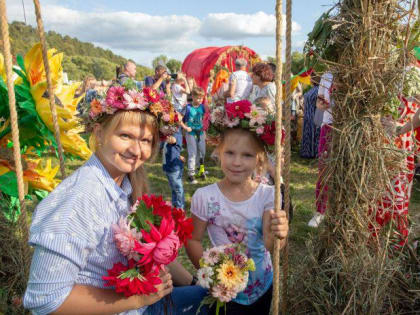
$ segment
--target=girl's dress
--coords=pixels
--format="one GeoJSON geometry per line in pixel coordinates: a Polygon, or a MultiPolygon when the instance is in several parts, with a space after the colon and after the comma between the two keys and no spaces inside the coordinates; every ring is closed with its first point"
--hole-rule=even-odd
{"type": "MultiPolygon", "coordinates": [[[[102,278],[113,265],[118,262],[126,263],[126,258],[119,252],[114,243],[113,237],[112,224],[117,223],[121,216],[126,216],[131,206],[130,200],[132,188],[129,180],[126,176],[122,183],[121,187],[116,184],[94,153],[87,162],[66,179],[38,205],[32,218],[29,241],[34,250],[27,289],[24,298],[24,306],[35,314],[47,314],[57,310],[70,293],[75,283],[101,288],[105,288],[102,278]]],[[[192,290],[188,295],[190,299],[184,301],[177,299],[177,294],[173,296],[174,304],[190,307],[193,311],[207,292],[203,288],[195,287],[184,287],[192,290]]],[[[140,315],[148,311],[146,306],[140,309],[124,312],[124,314],[140,315]]],[[[152,314],[163,314],[163,309],[159,307],[162,300],[152,306],[157,310],[162,310],[152,314]]]]}
{"type": "Polygon", "coordinates": [[[208,222],[207,231],[213,246],[218,246],[233,243],[240,243],[246,245],[249,256],[253,258],[257,269],[253,272],[250,272],[248,284],[245,290],[237,295],[233,301],[240,304],[247,305],[253,304],[269,290],[272,284],[272,280],[273,276],[271,259],[269,251],[265,248],[263,238],[263,216],[264,212],[274,208],[274,187],[264,184],[260,184],[252,196],[247,200],[239,202],[234,202],[225,197],[219,188],[217,183],[198,189],[192,197],[191,206],[191,212],[202,220],[208,222]]]}

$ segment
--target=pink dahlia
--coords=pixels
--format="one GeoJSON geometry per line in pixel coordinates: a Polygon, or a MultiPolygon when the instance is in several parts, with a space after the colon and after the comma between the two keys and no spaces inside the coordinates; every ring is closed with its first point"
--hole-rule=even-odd
{"type": "Polygon", "coordinates": [[[108,90],[106,98],[106,102],[108,106],[119,109],[124,109],[128,106],[124,97],[125,91],[124,87],[120,86],[113,86],[108,89],[108,90]]]}
{"type": "Polygon", "coordinates": [[[147,108],[148,104],[143,95],[143,94],[133,89],[128,91],[128,92],[124,94],[124,98],[127,104],[127,108],[125,109],[137,109],[144,110],[147,108]]]}
{"type": "Polygon", "coordinates": [[[137,232],[135,228],[130,229],[130,223],[132,222],[127,222],[127,218],[120,218],[117,224],[113,224],[112,227],[114,234],[114,238],[116,246],[121,253],[129,259],[139,260],[140,258],[139,254],[134,250],[136,243],[141,240],[142,234],[141,232],[137,232]]]}
{"type": "Polygon", "coordinates": [[[211,291],[212,296],[218,299],[222,302],[228,302],[235,298],[237,294],[237,293],[235,290],[227,288],[225,285],[221,284],[218,284],[212,288],[211,291]]]}
{"type": "Polygon", "coordinates": [[[263,125],[265,122],[266,118],[266,114],[264,110],[260,108],[255,105],[252,105],[250,109],[250,112],[244,115],[250,119],[249,125],[250,123],[250,126],[259,125],[263,125]]]}
{"type": "Polygon", "coordinates": [[[151,222],[146,222],[150,225],[151,229],[149,233],[143,230],[142,231],[143,239],[145,242],[136,243],[135,250],[136,251],[143,256],[138,264],[145,265],[153,264],[158,266],[167,265],[173,261],[177,257],[180,246],[180,242],[178,237],[174,231],[175,224],[173,220],[164,217],[158,230],[151,222]]]}

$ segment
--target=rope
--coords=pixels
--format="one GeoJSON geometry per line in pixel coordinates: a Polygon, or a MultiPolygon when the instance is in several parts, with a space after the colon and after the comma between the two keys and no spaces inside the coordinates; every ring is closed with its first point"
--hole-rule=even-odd
{"type": "Polygon", "coordinates": [[[39,0],[34,0],[35,10],[40,40],[45,71],[46,73],[47,83],[50,105],[52,116],[54,129],[54,133],[56,140],[58,148],[58,152],[60,164],[60,169],[63,180],[65,177],[65,167],[63,154],[63,150],[60,137],[60,132],[57,117],[57,113],[55,105],[55,96],[52,84],[49,64],[46,43],[44,30],[43,23],[41,16],[40,5],[39,0]]]}
{"type": "MultiPolygon", "coordinates": [[[[292,61],[291,52],[291,40],[292,18],[292,0],[287,0],[286,9],[286,77],[285,92],[286,94],[284,110],[285,108],[285,131],[286,135],[285,142],[285,157],[283,171],[283,177],[285,188],[284,193],[285,203],[285,207],[287,218],[289,218],[290,198],[290,171],[291,149],[291,142],[290,138],[291,128],[290,124],[291,108],[291,59],[292,61]]],[[[283,251],[282,259],[283,275],[283,292],[282,314],[287,314],[288,297],[288,273],[289,269],[288,252],[289,246],[287,236],[286,241],[283,251]]]]}
{"type": "MultiPolygon", "coordinates": [[[[282,111],[281,107],[282,97],[282,83],[281,85],[282,77],[282,40],[281,36],[282,24],[282,0],[276,0],[276,58],[277,62],[275,83],[276,85],[276,94],[275,98],[276,104],[276,127],[275,150],[276,159],[275,178],[275,201],[274,206],[276,211],[281,211],[281,177],[282,163],[281,159],[282,153],[281,139],[282,129],[282,111]]],[[[273,260],[273,267],[274,271],[273,280],[273,315],[279,315],[280,295],[280,240],[276,238],[274,243],[273,260]]]]}
{"type": "Polygon", "coordinates": [[[18,194],[20,205],[21,214],[17,226],[22,232],[21,248],[23,257],[23,267],[25,279],[27,279],[29,269],[30,257],[30,250],[27,244],[28,238],[28,233],[27,218],[24,200],[25,193],[24,188],[23,171],[21,159],[18,120],[16,108],[16,102],[14,89],[12,56],[10,49],[10,43],[7,16],[5,0],[0,0],[1,24],[1,29],[5,63],[10,113],[12,134],[14,159],[18,186],[18,194]]]}

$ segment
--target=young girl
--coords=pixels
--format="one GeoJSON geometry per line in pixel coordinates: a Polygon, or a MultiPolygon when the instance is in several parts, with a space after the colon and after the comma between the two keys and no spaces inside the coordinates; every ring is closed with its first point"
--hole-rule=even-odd
{"type": "MultiPolygon", "coordinates": [[[[160,274],[162,283],[156,286],[157,293],[149,295],[135,295],[127,298],[111,289],[106,287],[102,278],[115,263],[125,261],[125,257],[120,254],[114,243],[112,225],[118,222],[119,218],[127,215],[134,200],[148,191],[143,165],[156,154],[159,144],[159,125],[156,116],[148,109],[154,105],[142,99],[139,90],[136,99],[126,103],[121,97],[115,97],[117,92],[125,95],[128,91],[120,86],[113,86],[108,91],[106,101],[89,103],[85,121],[89,131],[92,131],[91,144],[95,152],[87,162],[68,177],[46,198],[39,204],[32,218],[29,242],[34,248],[29,280],[24,299],[24,307],[37,314],[113,314],[117,313],[132,314],[163,314],[165,303],[158,301],[171,292],[175,312],[179,309],[189,309],[191,313],[183,314],[194,314],[199,303],[205,294],[204,290],[196,286],[185,286],[173,290],[172,281],[181,285],[189,285],[192,281],[192,276],[176,262],[170,268],[172,275],[165,271],[160,274]]],[[[130,95],[134,95],[133,89],[129,89],[130,95]]]]}
{"type": "Polygon", "coordinates": [[[263,144],[256,134],[248,130],[237,128],[232,128],[225,131],[222,135],[221,142],[218,147],[221,168],[224,174],[224,178],[220,182],[198,189],[192,197],[191,208],[194,227],[193,236],[187,246],[187,252],[195,267],[199,268],[199,261],[203,253],[202,241],[206,228],[213,246],[217,246],[232,243],[241,243],[247,246],[248,253],[254,260],[256,267],[256,271],[249,274],[249,280],[246,289],[231,302],[227,303],[227,314],[269,314],[271,302],[273,273],[270,252],[273,248],[275,235],[281,239],[281,246],[285,245],[284,240],[288,232],[288,223],[285,212],[277,213],[273,211],[274,203],[274,187],[253,181],[251,176],[256,169],[265,165],[266,161],[266,155],[263,144]]]}

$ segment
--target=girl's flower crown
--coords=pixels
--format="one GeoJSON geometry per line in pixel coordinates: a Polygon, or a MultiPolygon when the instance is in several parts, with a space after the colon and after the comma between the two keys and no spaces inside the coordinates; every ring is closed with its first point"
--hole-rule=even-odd
{"type": "Polygon", "coordinates": [[[179,117],[172,104],[162,95],[152,88],[146,87],[141,90],[139,90],[136,84],[133,80],[129,79],[122,85],[114,85],[109,88],[104,95],[99,95],[90,101],[84,103],[80,117],[88,132],[92,131],[94,124],[101,121],[104,117],[115,114],[118,110],[139,110],[149,112],[157,118],[159,123],[159,129],[161,136],[165,137],[174,134],[178,129],[179,117]]]}
{"type": "Polygon", "coordinates": [[[227,103],[224,105],[217,105],[212,108],[210,116],[210,126],[208,130],[209,141],[214,144],[218,144],[221,138],[221,134],[228,128],[240,128],[253,131],[263,143],[267,151],[274,151],[276,126],[275,125],[275,113],[268,108],[265,108],[259,104],[253,104],[247,100],[242,100],[231,103],[227,103]]]}

